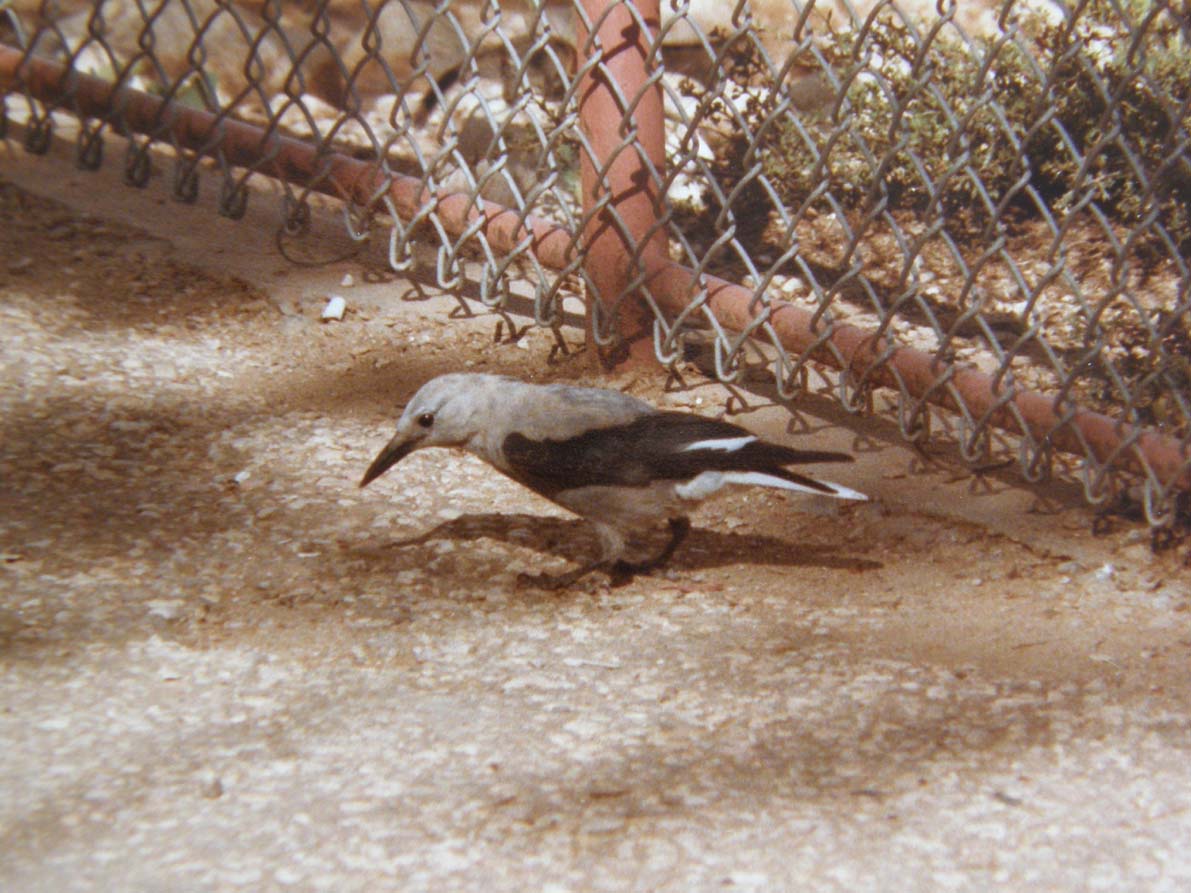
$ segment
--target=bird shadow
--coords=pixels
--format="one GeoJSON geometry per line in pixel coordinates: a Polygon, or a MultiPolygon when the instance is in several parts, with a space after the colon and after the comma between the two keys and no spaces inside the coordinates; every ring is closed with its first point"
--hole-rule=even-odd
{"type": "MultiPolygon", "coordinates": [[[[487,539],[520,546],[575,562],[591,560],[595,539],[592,528],[583,520],[515,513],[484,513],[464,515],[442,523],[416,536],[393,541],[371,552],[410,548],[438,540],[469,541],[487,539]]],[[[809,566],[871,572],[884,566],[879,561],[841,553],[836,545],[802,544],[761,534],[726,533],[692,526],[691,531],[668,564],[670,568],[690,570],[708,569],[736,563],[784,566],[809,566]]],[[[667,532],[660,528],[633,541],[629,547],[646,555],[659,551],[667,532]]]]}

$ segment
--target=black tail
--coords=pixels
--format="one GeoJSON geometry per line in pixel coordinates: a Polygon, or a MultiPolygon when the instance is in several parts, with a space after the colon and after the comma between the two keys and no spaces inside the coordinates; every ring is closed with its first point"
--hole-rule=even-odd
{"type": "Polygon", "coordinates": [[[764,473],[790,482],[824,494],[833,495],[837,493],[836,486],[829,483],[821,482],[809,477],[781,468],[766,469],[764,473]]]}
{"type": "Polygon", "coordinates": [[[764,441],[759,440],[748,444],[740,450],[725,454],[725,458],[731,462],[732,467],[740,470],[753,469],[757,470],[778,468],[789,465],[834,462],[851,462],[855,459],[849,454],[837,452],[800,450],[764,441]]]}

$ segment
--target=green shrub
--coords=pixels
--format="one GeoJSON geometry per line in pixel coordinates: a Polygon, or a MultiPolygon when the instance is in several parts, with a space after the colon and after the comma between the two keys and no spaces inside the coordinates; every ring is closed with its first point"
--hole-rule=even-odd
{"type": "Polygon", "coordinates": [[[796,206],[826,177],[833,195],[847,207],[862,207],[875,196],[886,196],[891,207],[921,211],[935,206],[948,215],[951,231],[979,232],[997,216],[998,207],[1035,210],[1026,182],[1051,209],[1060,213],[1090,198],[1113,221],[1132,227],[1153,212],[1184,254],[1191,250],[1191,166],[1186,119],[1191,88],[1191,27],[1187,14],[1150,0],[1088,0],[1066,19],[1051,19],[1034,12],[1017,20],[1016,33],[962,41],[951,28],[942,28],[923,50],[927,32],[920,26],[916,35],[894,12],[880,15],[866,32],[858,24],[835,32],[821,43],[820,53],[847,89],[844,103],[780,120],[762,154],[765,170],[787,204],[796,206]]]}

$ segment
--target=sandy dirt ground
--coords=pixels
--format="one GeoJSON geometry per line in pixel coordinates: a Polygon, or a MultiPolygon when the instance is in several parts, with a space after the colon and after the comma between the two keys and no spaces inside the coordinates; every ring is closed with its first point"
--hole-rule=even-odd
{"type": "MultiPolygon", "coordinates": [[[[829,476],[874,496],[866,505],[812,504],[772,493],[741,492],[706,507],[669,570],[615,588],[597,576],[561,594],[517,587],[518,572],[564,569],[594,548],[583,524],[461,454],[420,452],[364,491],[356,485],[404,400],[432,374],[466,367],[535,379],[598,382],[583,355],[552,360],[545,332],[496,344],[493,317],[450,318],[456,300],[387,273],[372,255],[310,268],[286,263],[274,248],[276,196],[258,196],[244,222],[218,220],[208,197],[195,208],[118,184],[118,162],[96,175],[0,147],[0,888],[8,890],[547,890],[1185,890],[1191,887],[1191,690],[1191,586],[1177,554],[1151,556],[1146,531],[1124,525],[1095,538],[1074,490],[1027,491],[1010,476],[977,481],[942,463],[926,471],[883,422],[845,420],[815,397],[797,418],[756,396],[735,419],[760,432],[856,451],[860,461],[829,476]],[[344,320],[321,324],[318,313],[332,291],[348,299],[344,320]]],[[[611,382],[656,402],[714,413],[725,391],[691,374],[682,388],[647,370],[611,382]]],[[[330,211],[304,249],[335,257],[345,244],[330,211]]]]}

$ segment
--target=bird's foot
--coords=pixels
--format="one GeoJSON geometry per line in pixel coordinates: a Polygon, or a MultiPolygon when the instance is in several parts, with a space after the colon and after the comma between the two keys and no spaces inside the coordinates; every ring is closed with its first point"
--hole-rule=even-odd
{"type": "Polygon", "coordinates": [[[536,574],[520,573],[516,577],[518,586],[523,586],[551,591],[556,591],[566,588],[595,569],[599,565],[592,565],[578,568],[562,574],[554,574],[540,573],[536,574]]]}
{"type": "Polygon", "coordinates": [[[690,529],[689,519],[685,517],[669,519],[671,538],[661,552],[652,558],[641,562],[631,562],[620,559],[613,561],[602,559],[561,574],[518,574],[517,585],[556,591],[567,587],[593,571],[604,570],[608,573],[610,584],[614,587],[625,585],[637,575],[648,573],[666,562],[685,538],[690,529]]]}
{"type": "Polygon", "coordinates": [[[608,573],[610,585],[616,587],[628,584],[636,575],[646,573],[651,569],[651,563],[646,562],[636,563],[619,560],[608,566],[608,573]]]}
{"type": "Polygon", "coordinates": [[[635,575],[648,573],[662,565],[670,559],[680,543],[685,539],[690,529],[690,520],[685,517],[669,519],[671,538],[661,552],[652,558],[641,562],[628,562],[622,559],[615,562],[609,570],[614,582],[618,579],[625,583],[635,575]]]}
{"type": "Polygon", "coordinates": [[[603,570],[607,572],[610,584],[615,588],[630,582],[635,575],[649,569],[644,566],[623,561],[611,562],[602,562],[583,566],[562,574],[553,574],[541,573],[535,574],[519,573],[517,577],[517,585],[549,591],[558,591],[566,588],[594,571],[603,570]]]}

